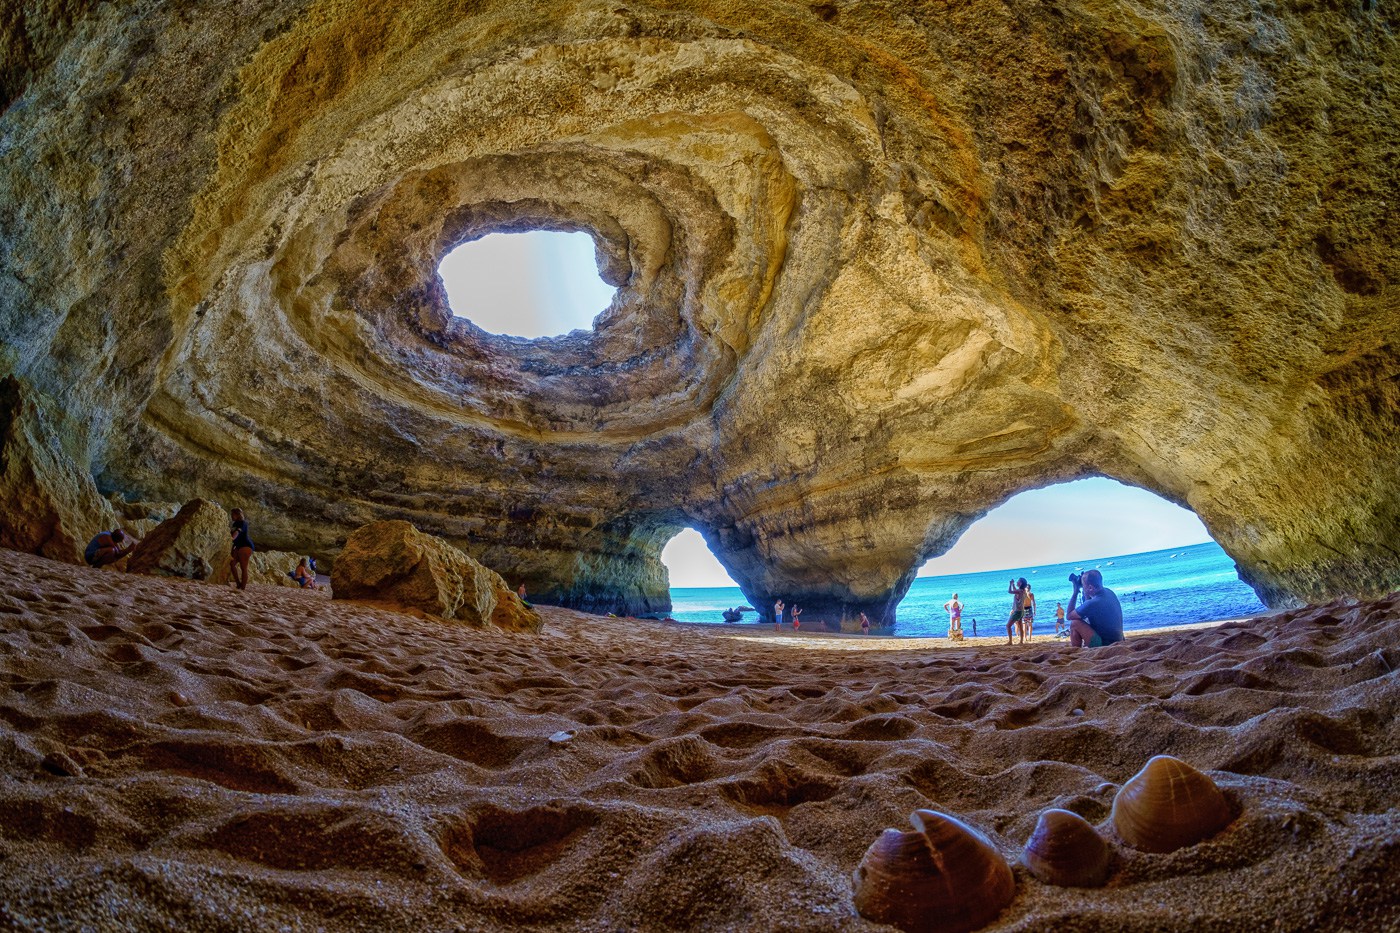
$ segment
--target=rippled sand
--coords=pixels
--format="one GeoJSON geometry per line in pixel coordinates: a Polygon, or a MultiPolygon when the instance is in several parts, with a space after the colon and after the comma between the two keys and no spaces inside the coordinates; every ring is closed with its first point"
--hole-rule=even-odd
{"type": "Polygon", "coordinates": [[[985,830],[1012,860],[1046,806],[1073,808],[1108,834],[1112,791],[1156,753],[1171,753],[1211,772],[1241,815],[1217,838],[1167,856],[1116,849],[1115,874],[1103,890],[1052,889],[1016,868],[1016,898],[989,930],[1400,930],[1400,596],[1368,605],[1333,605],[1212,627],[1135,637],[1112,648],[1077,653],[1050,638],[1023,648],[949,647],[882,639],[777,637],[747,631],[604,619],[548,607],[542,636],[489,634],[326,599],[326,595],[253,585],[247,592],[77,568],[0,551],[0,928],[59,929],[596,929],[875,930],[852,910],[850,875],[873,838],[920,807],[947,811],[985,830]]]}

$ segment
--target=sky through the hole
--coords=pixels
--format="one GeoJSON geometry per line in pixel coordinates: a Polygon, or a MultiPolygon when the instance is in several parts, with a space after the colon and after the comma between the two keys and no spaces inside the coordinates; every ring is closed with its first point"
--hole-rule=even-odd
{"type": "Polygon", "coordinates": [[[595,317],[609,306],[617,290],[600,279],[592,237],[586,233],[536,231],[520,234],[491,234],[458,247],[443,258],[438,268],[454,315],[467,318],[484,331],[533,339],[591,329],[595,317]]]}

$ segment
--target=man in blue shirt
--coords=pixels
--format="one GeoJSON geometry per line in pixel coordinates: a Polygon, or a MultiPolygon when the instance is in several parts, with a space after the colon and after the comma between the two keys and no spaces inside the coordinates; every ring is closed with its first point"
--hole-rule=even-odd
{"type": "Polygon", "coordinates": [[[1116,594],[1103,586],[1101,573],[1097,570],[1090,570],[1083,573],[1070,599],[1068,610],[1068,617],[1070,621],[1070,644],[1075,647],[1095,647],[1114,643],[1124,640],[1122,625],[1122,610],[1116,594]],[[1075,603],[1082,585],[1085,600],[1077,609],[1075,603]]]}

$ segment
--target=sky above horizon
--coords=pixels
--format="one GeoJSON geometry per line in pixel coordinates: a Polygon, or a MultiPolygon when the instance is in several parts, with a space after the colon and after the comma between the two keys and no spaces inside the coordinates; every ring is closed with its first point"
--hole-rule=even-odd
{"type": "MultiPolygon", "coordinates": [[[[1015,496],[971,526],[947,553],[924,564],[917,574],[922,577],[1030,567],[1151,551],[1207,542],[1213,540],[1195,514],[1146,491],[1104,478],[1094,478],[1028,491],[1015,496]]],[[[443,259],[438,269],[455,315],[466,317],[487,332],[533,338],[592,328],[593,319],[610,305],[616,290],[599,278],[593,239],[589,234],[536,231],[523,234],[491,234],[458,247],[443,259]]],[[[687,528],[668,543],[662,554],[674,587],[726,587],[735,585],[698,532],[687,528]]]]}
{"type": "Polygon", "coordinates": [[[532,339],[591,329],[595,318],[609,306],[617,290],[600,279],[593,240],[590,234],[535,231],[521,234],[490,234],[457,247],[443,258],[438,267],[454,315],[467,318],[487,333],[512,335],[532,339]]]}

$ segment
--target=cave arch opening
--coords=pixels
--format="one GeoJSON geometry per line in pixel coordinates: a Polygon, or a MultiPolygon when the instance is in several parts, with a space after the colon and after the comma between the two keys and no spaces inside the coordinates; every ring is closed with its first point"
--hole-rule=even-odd
{"type": "MultiPolygon", "coordinates": [[[[745,596],[698,530],[687,526],[680,529],[664,546],[660,558],[668,572],[673,617],[681,621],[724,622],[724,611],[738,609],[745,605],[745,596]]],[[[756,621],[756,613],[747,610],[740,615],[743,621],[756,621]]]]}
{"type": "Polygon", "coordinates": [[[1148,491],[1100,476],[1026,491],[1012,497],[972,524],[946,553],[923,564],[898,609],[898,635],[944,636],[950,627],[945,605],[956,592],[962,607],[964,635],[1004,637],[1013,597],[1007,592],[1010,579],[1026,578],[1036,598],[1033,638],[1054,638],[1056,606],[1067,606],[1072,589],[1067,575],[1097,568],[1123,605],[1125,631],[1242,617],[1266,611],[1255,592],[1240,579],[1234,563],[1195,514],[1148,491]]]}
{"type": "Polygon", "coordinates": [[[442,257],[437,270],[454,317],[468,320],[486,333],[531,339],[559,336],[580,330],[592,330],[596,318],[610,306],[618,290],[601,279],[594,240],[589,233],[536,230],[520,233],[492,233],[460,244],[442,257]]]}

